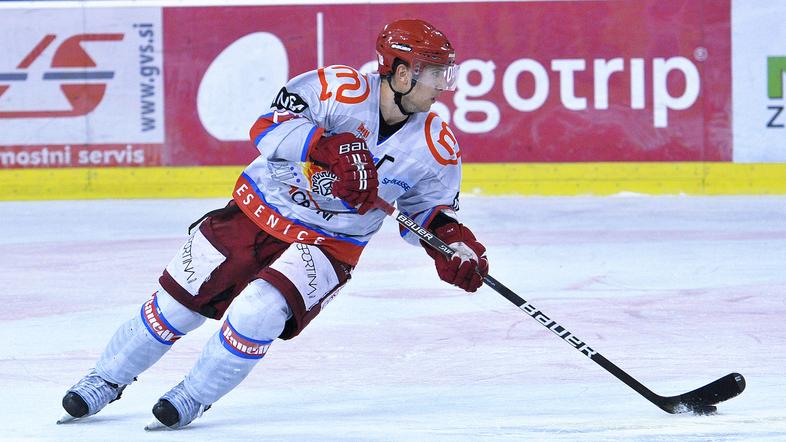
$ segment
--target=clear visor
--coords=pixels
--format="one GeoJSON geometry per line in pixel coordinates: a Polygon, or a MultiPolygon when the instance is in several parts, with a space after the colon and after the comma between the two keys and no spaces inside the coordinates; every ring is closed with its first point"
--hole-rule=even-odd
{"type": "Polygon", "coordinates": [[[455,90],[459,71],[459,65],[442,65],[423,63],[413,77],[418,83],[431,87],[437,90],[446,90],[450,91],[455,90]]]}

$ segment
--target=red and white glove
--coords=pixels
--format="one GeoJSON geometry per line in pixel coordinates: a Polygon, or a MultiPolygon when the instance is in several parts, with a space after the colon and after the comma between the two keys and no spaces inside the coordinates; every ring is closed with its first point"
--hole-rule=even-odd
{"type": "Polygon", "coordinates": [[[482,279],[488,274],[488,261],[485,255],[486,248],[477,241],[472,232],[465,226],[456,222],[451,222],[435,229],[434,233],[452,249],[456,252],[450,260],[440,252],[424,244],[428,254],[434,259],[438,275],[442,280],[459,287],[468,292],[475,292],[483,283],[482,279]]]}
{"type": "Polygon", "coordinates": [[[310,153],[310,160],[326,168],[339,179],[333,182],[331,191],[334,196],[341,199],[356,208],[359,214],[364,214],[374,207],[378,193],[378,180],[377,171],[370,153],[364,140],[350,133],[342,133],[327,137],[322,137],[312,149],[310,153]]]}

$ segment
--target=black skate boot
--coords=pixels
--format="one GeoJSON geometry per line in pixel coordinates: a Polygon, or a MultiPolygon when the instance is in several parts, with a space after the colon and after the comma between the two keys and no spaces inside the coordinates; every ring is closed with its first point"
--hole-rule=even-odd
{"type": "Polygon", "coordinates": [[[205,405],[200,403],[189,395],[184,387],[182,381],[168,392],[164,394],[154,406],[152,411],[156,419],[144,428],[149,431],[157,430],[166,427],[170,429],[178,429],[184,427],[203,414],[203,412],[209,409],[211,405],[205,405]]]}
{"type": "Polygon", "coordinates": [[[93,368],[89,373],[76,384],[70,388],[62,400],[62,405],[66,413],[57,423],[62,424],[78,418],[86,417],[97,413],[108,404],[120,398],[122,392],[127,385],[110,383],[99,376],[93,368]]]}

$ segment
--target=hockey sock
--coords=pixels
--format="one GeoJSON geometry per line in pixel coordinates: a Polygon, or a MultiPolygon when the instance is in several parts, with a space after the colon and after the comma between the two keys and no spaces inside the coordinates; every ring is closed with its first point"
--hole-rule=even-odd
{"type": "Polygon", "coordinates": [[[285,300],[278,290],[264,280],[255,280],[246,287],[234,301],[220,330],[209,340],[196,364],[185,378],[184,386],[189,395],[204,405],[210,405],[230,391],[242,381],[265,354],[273,340],[280,335],[291,312],[285,300]]]}
{"type": "Polygon", "coordinates": [[[150,367],[162,357],[180,337],[200,326],[206,318],[188,309],[176,301],[159,286],[158,289],[135,316],[120,326],[111,338],[96,365],[96,371],[105,380],[119,384],[130,384],[135,377],[150,367]]]}

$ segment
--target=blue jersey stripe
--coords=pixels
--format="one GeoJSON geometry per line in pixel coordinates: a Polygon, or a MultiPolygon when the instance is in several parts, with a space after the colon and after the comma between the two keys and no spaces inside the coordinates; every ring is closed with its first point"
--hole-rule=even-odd
{"type": "Polygon", "coordinates": [[[259,145],[258,144],[263,137],[276,128],[279,124],[280,123],[274,123],[262,132],[256,137],[254,141],[255,145],[259,145]]]}
{"type": "Polygon", "coordinates": [[[307,160],[307,156],[309,147],[312,141],[314,134],[317,130],[317,126],[314,126],[309,132],[304,143],[301,155],[301,161],[306,162],[307,160]]]}

